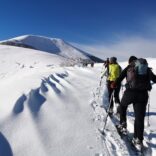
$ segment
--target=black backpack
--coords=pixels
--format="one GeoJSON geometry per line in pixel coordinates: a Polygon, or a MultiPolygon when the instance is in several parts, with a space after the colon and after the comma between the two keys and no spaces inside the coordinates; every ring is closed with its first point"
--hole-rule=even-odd
{"type": "Polygon", "coordinates": [[[128,66],[127,73],[127,81],[126,88],[128,88],[138,90],[151,90],[150,80],[148,64],[146,59],[141,58],[139,59],[138,59],[134,61],[128,66]]]}

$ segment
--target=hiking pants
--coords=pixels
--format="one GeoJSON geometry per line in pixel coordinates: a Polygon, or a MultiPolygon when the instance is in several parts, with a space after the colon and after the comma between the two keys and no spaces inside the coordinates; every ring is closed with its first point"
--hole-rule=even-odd
{"type": "Polygon", "coordinates": [[[134,137],[139,139],[141,141],[143,140],[144,124],[144,120],[146,112],[146,107],[148,100],[148,92],[146,91],[138,91],[126,90],[124,93],[124,94],[121,101],[120,112],[120,122],[121,124],[125,122],[126,124],[126,116],[127,108],[129,104],[133,104],[134,112],[135,121],[134,122],[134,137]]]}
{"type": "Polygon", "coordinates": [[[113,98],[111,99],[111,96],[114,90],[114,98],[115,98],[115,103],[119,103],[120,105],[119,92],[120,92],[121,85],[118,85],[117,88],[114,88],[114,89],[109,86],[111,85],[112,82],[110,81],[107,82],[108,94],[109,94],[109,102],[110,102],[110,108],[113,108],[114,104],[113,98]],[[110,101],[111,100],[111,101],[110,101]]]}

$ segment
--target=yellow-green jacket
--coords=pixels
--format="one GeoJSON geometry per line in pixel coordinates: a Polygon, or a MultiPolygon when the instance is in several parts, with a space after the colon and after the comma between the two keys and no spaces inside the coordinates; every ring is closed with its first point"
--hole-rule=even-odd
{"type": "Polygon", "coordinates": [[[109,71],[108,80],[111,81],[115,81],[119,76],[121,72],[121,67],[117,64],[109,64],[109,71]]]}

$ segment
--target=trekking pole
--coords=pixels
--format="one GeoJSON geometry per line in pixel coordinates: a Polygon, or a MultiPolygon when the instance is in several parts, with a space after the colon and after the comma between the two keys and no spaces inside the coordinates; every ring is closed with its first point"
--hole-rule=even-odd
{"type": "Polygon", "coordinates": [[[106,127],[107,121],[109,114],[109,113],[111,106],[111,102],[114,96],[114,91],[115,91],[114,89],[111,95],[110,102],[109,100],[109,105],[106,116],[104,123],[104,126],[102,132],[99,128],[99,130],[103,136],[105,133],[104,132],[106,127]]]}
{"type": "Polygon", "coordinates": [[[150,126],[149,119],[150,113],[149,115],[150,107],[150,92],[148,92],[149,97],[148,102],[148,115],[147,126],[149,127],[150,126]]]}
{"type": "MultiPolygon", "coordinates": [[[[149,123],[150,118],[149,120],[150,116],[150,90],[148,93],[149,98],[148,99],[148,114],[147,125],[149,128],[150,125],[150,121],[149,123]]],[[[151,85],[154,85],[156,83],[151,83],[151,85]]]]}
{"type": "Polygon", "coordinates": [[[121,84],[122,95],[123,97],[124,91],[124,86],[125,85],[121,84]]]}

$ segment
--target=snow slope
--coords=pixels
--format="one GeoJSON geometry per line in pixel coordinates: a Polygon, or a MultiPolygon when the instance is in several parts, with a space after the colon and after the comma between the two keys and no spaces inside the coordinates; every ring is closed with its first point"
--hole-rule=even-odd
{"type": "MultiPolygon", "coordinates": [[[[105,80],[103,79],[101,89],[99,86],[99,80],[102,68],[102,64],[98,64],[93,68],[89,67],[85,68],[76,66],[72,67],[60,66],[62,63],[68,61],[60,56],[40,52],[40,53],[33,50],[9,46],[0,46],[0,89],[0,156],[58,156],[62,155],[67,156],[97,156],[114,155],[118,156],[125,155],[133,155],[133,151],[126,146],[117,133],[115,128],[110,119],[108,119],[108,123],[106,129],[106,134],[104,138],[99,133],[98,128],[102,129],[106,113],[102,106],[107,104],[105,85],[105,80]]],[[[147,136],[150,141],[150,144],[153,156],[156,154],[156,149],[155,145],[156,141],[156,127],[154,124],[155,120],[155,93],[156,89],[154,85],[150,98],[151,102],[150,111],[150,127],[146,127],[147,136]]],[[[155,72],[156,67],[155,65],[156,59],[149,59],[150,65],[152,64],[155,72]]],[[[134,118],[132,114],[129,118],[128,125],[132,124],[134,118]]],[[[126,62],[121,65],[125,66],[126,62]]]]}
{"type": "Polygon", "coordinates": [[[50,38],[42,36],[32,35],[23,35],[25,36],[21,36],[7,40],[3,41],[1,41],[2,44],[7,45],[11,45],[35,49],[47,52],[54,54],[56,54],[62,56],[66,58],[75,59],[81,59],[79,58],[86,60],[101,61],[100,59],[85,52],[77,48],[66,42],[61,39],[54,38],[50,38]]]}

